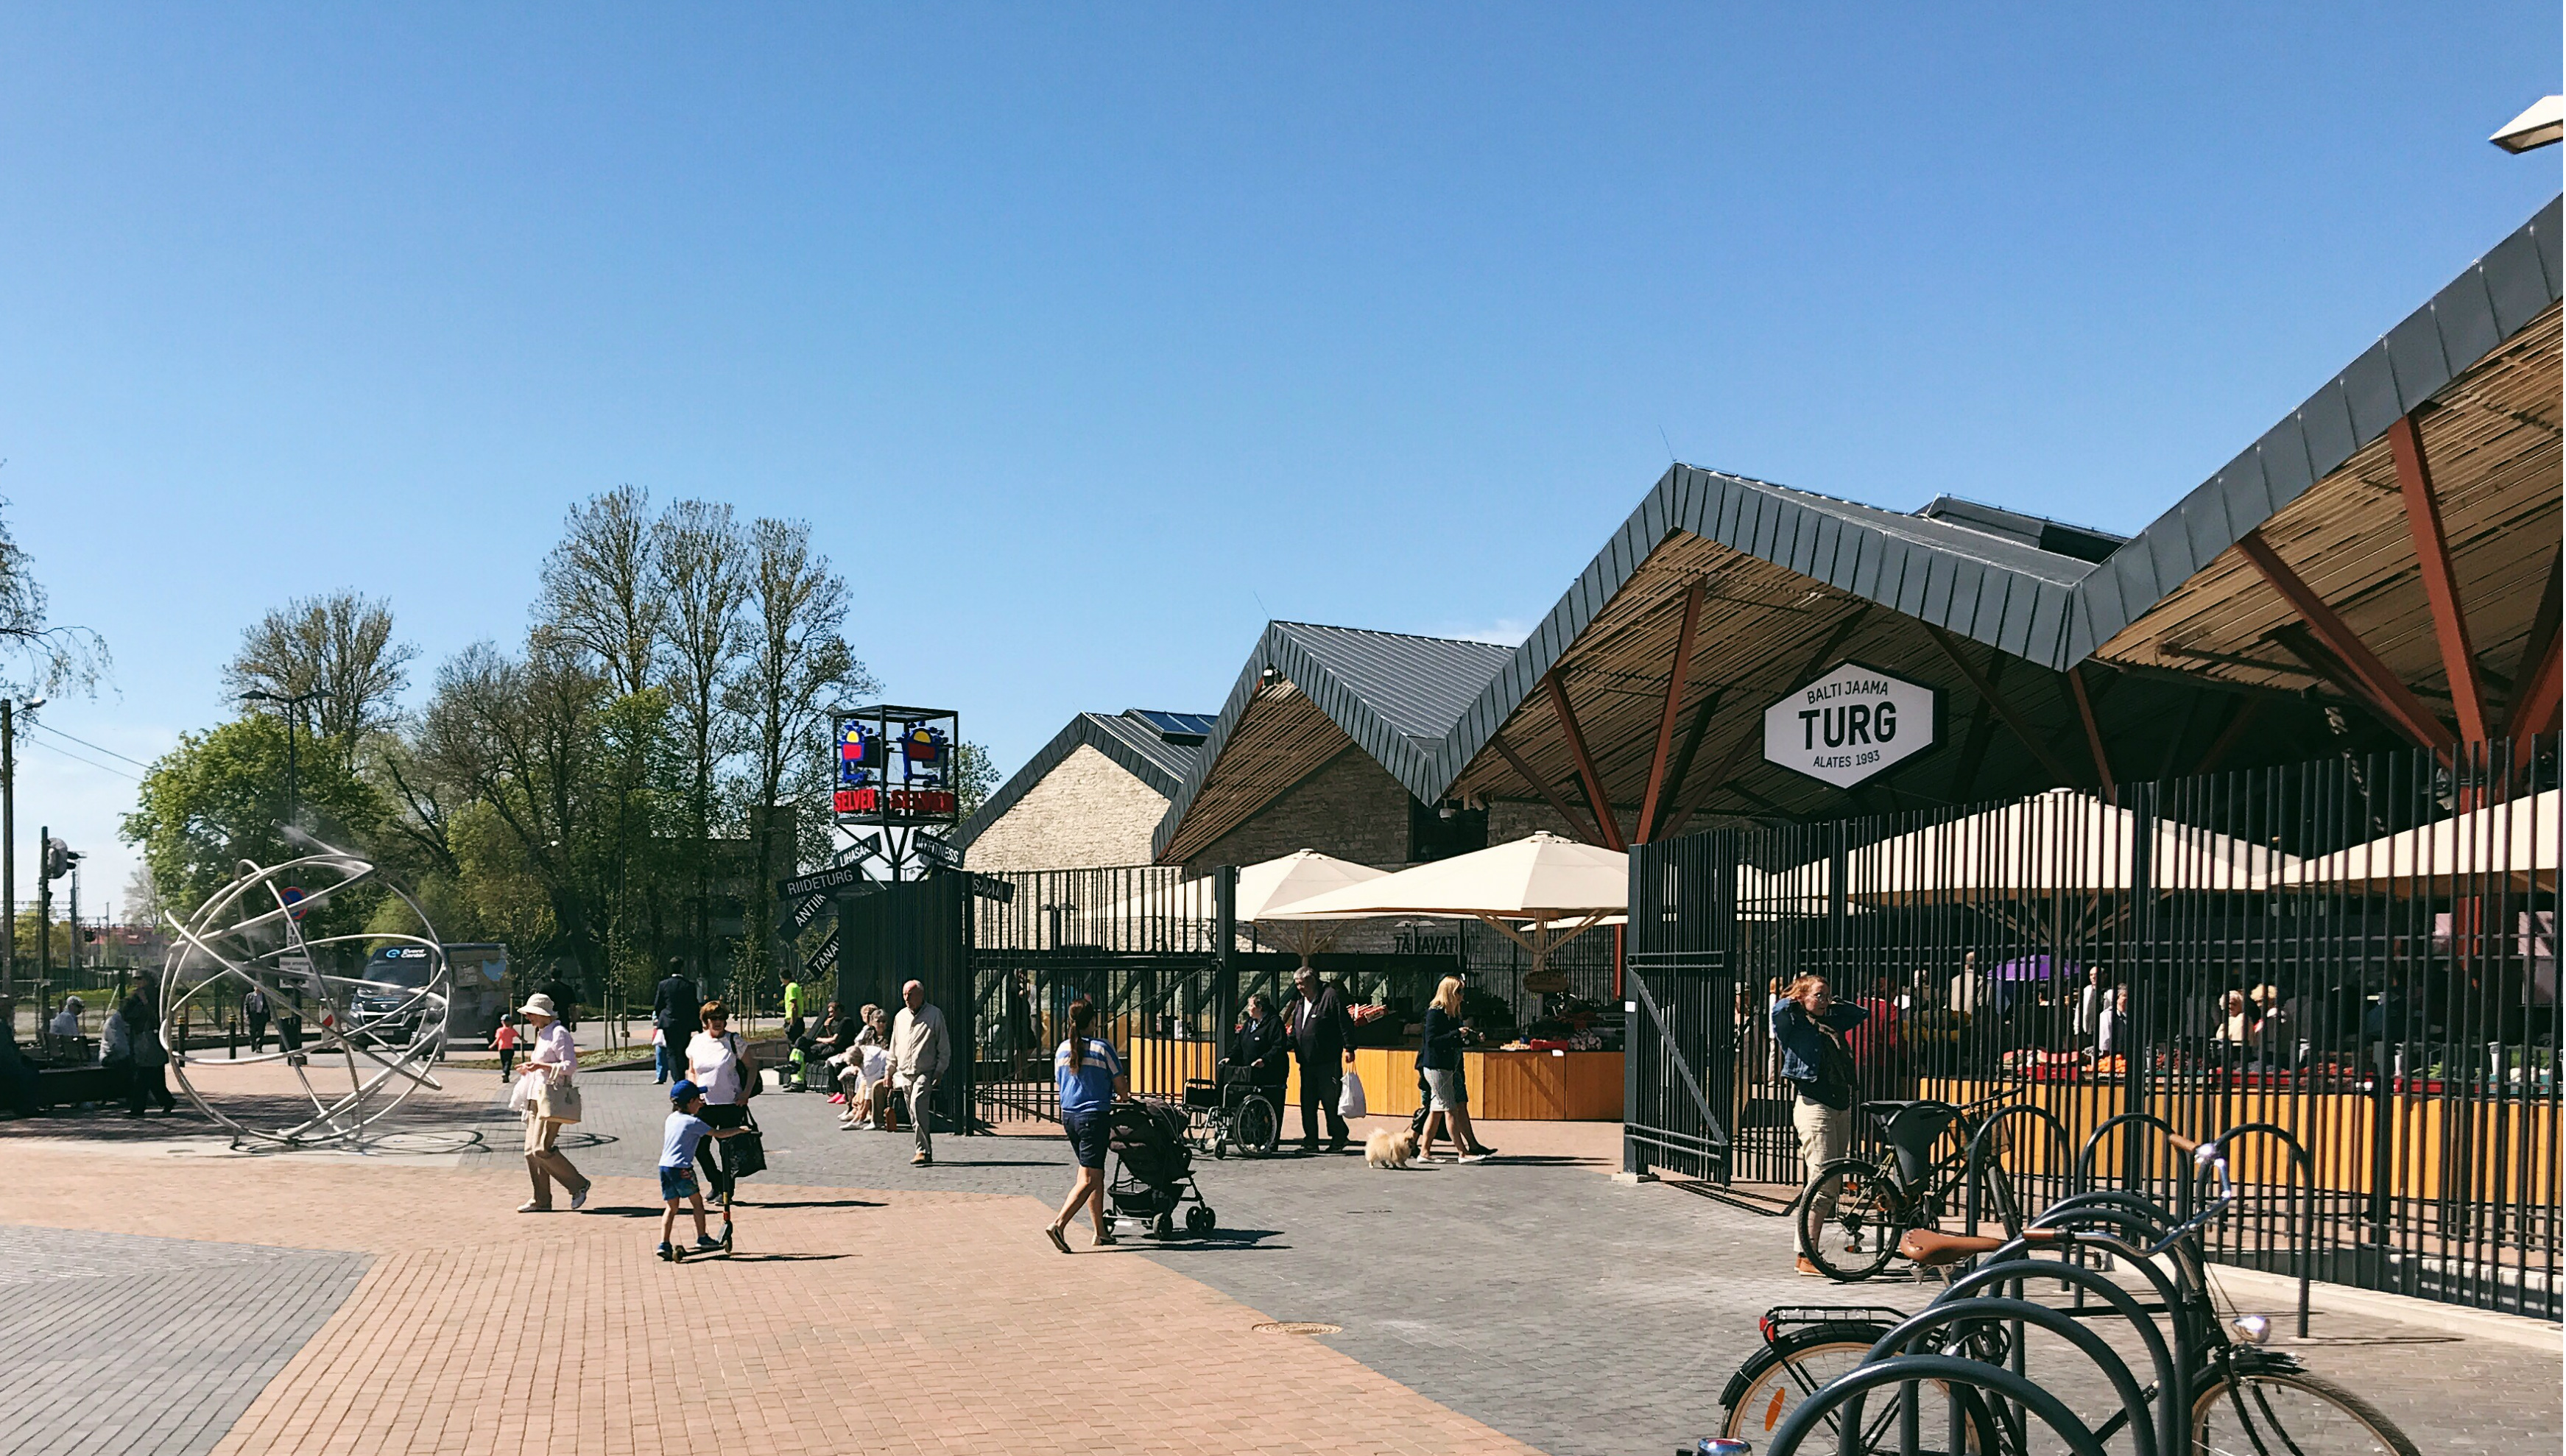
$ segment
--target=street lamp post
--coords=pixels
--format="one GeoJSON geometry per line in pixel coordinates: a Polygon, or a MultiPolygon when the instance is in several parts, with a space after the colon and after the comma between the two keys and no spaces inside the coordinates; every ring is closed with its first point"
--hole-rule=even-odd
{"type": "Polygon", "coordinates": [[[5,1015],[7,1036],[15,1037],[14,777],[14,712],[20,709],[32,711],[47,701],[42,695],[22,700],[0,693],[0,1013],[5,1015]]]}
{"type": "Polygon", "coordinates": [[[288,746],[288,771],[286,824],[292,825],[299,815],[299,783],[295,728],[299,709],[305,704],[332,696],[327,689],[314,688],[298,694],[284,695],[255,690],[241,694],[242,701],[262,701],[277,705],[284,717],[288,746]]]}

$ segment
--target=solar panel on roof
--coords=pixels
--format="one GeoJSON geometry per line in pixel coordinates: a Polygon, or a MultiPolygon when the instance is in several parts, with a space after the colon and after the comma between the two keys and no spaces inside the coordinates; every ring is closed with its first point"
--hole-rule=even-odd
{"type": "Polygon", "coordinates": [[[1216,720],[1212,715],[1138,709],[1129,709],[1126,715],[1144,722],[1164,737],[1199,741],[1207,736],[1216,720]]]}

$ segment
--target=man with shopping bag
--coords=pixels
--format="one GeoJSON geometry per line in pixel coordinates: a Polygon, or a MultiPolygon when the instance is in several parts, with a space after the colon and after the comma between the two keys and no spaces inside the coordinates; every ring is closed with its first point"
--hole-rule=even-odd
{"type": "Polygon", "coordinates": [[[1296,995],[1286,1012],[1286,1026],[1300,1070],[1300,1101],[1303,1151],[1316,1151],[1321,1115],[1327,1123],[1330,1152],[1343,1152],[1348,1140],[1348,1125],[1339,1104],[1348,1066],[1355,1060],[1351,1044],[1354,1029],[1351,1016],[1338,989],[1320,980],[1314,969],[1304,964],[1295,974],[1296,995]]]}

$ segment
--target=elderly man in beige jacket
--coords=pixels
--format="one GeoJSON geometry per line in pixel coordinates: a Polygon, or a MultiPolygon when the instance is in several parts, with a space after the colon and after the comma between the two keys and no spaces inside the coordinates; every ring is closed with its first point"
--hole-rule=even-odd
{"type": "Polygon", "coordinates": [[[922,983],[910,979],[902,988],[903,1007],[894,1022],[891,1050],[891,1074],[894,1085],[902,1092],[914,1129],[916,1150],[911,1163],[923,1166],[932,1163],[931,1110],[935,1085],[949,1065],[951,1051],[945,1021],[939,1009],[926,1003],[922,983]]]}

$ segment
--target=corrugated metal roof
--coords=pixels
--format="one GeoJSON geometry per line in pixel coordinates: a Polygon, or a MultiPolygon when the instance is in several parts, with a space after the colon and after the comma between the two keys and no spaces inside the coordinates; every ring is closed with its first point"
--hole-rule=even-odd
{"type": "Polygon", "coordinates": [[[1087,714],[1080,715],[1101,734],[1110,736],[1156,771],[1155,777],[1135,768],[1159,793],[1172,795],[1199,755],[1200,741],[1173,742],[1147,722],[1125,715],[1087,714]]]}
{"type": "Polygon", "coordinates": [[[2262,523],[2382,436],[2395,419],[2420,407],[2463,373],[2489,358],[2561,298],[2561,198],[2553,200],[2379,341],[2253,444],[2112,555],[2076,596],[2069,630],[2052,665],[2061,668],[2081,660],[2162,602],[2262,523]]]}

